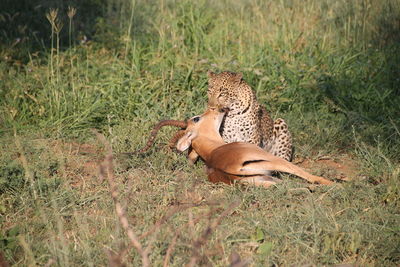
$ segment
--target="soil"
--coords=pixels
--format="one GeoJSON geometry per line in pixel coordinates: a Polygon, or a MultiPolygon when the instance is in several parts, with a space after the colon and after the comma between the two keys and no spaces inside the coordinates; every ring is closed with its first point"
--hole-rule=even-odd
{"type": "Polygon", "coordinates": [[[356,161],[352,159],[350,155],[344,155],[339,158],[334,158],[324,157],[316,160],[306,159],[296,159],[295,164],[309,170],[318,169],[330,169],[336,172],[337,174],[335,178],[346,181],[353,179],[358,175],[358,169],[356,161]]]}

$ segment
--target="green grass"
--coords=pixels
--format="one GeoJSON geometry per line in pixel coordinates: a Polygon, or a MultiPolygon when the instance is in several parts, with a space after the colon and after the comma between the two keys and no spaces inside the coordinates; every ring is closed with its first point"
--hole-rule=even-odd
{"type": "Polygon", "coordinates": [[[109,253],[123,254],[114,257],[131,266],[141,265],[141,260],[118,221],[107,182],[100,179],[97,166],[104,158],[105,150],[89,129],[96,128],[106,136],[116,155],[115,172],[122,205],[126,208],[128,221],[138,235],[152,231],[140,240],[145,247],[151,245],[149,259],[154,266],[162,265],[169,246],[174,243],[169,263],[172,267],[185,265],[196,252],[200,265],[227,266],[232,252],[236,252],[252,266],[327,265],[350,263],[362,266],[397,266],[400,261],[400,163],[400,67],[400,4],[398,0],[334,1],[227,1],[70,1],[78,13],[70,19],[64,1],[21,1],[18,5],[9,1],[0,13],[0,250],[11,265],[103,266],[110,261],[109,253]],[[207,70],[241,72],[274,118],[282,117],[289,123],[296,149],[296,162],[303,160],[314,163],[311,172],[334,179],[340,171],[322,165],[321,158],[329,158],[344,165],[352,164],[351,181],[330,187],[311,188],[296,178],[283,176],[285,182],[271,189],[210,184],[206,179],[202,164],[189,166],[184,156],[163,147],[175,129],[163,129],[154,148],[144,155],[128,159],[118,156],[119,152],[133,151],[143,145],[153,124],[164,118],[182,119],[201,113],[206,106],[207,70]],[[59,32],[46,20],[50,8],[59,8],[56,22],[64,24],[59,32]],[[154,232],[152,226],[180,203],[180,208],[154,232]],[[209,232],[206,240],[199,248],[196,242],[219,217],[221,222],[209,232]],[[220,217],[226,208],[237,200],[239,204],[226,216],[220,217]]]}

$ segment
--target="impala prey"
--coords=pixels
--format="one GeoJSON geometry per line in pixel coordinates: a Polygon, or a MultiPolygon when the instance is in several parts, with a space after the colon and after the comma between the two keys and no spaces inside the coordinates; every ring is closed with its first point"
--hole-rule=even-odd
{"type": "Polygon", "coordinates": [[[214,183],[221,182],[230,184],[235,182],[247,183],[267,187],[281,180],[271,177],[271,171],[276,171],[289,173],[300,177],[312,183],[316,183],[328,185],[334,183],[324,178],[313,175],[305,171],[301,168],[264,150],[256,145],[242,142],[235,142],[226,144],[219,133],[220,126],[227,110],[223,110],[216,108],[210,108],[200,116],[196,116],[187,121],[187,128],[178,135],[184,135],[178,139],[176,147],[179,151],[184,151],[191,147],[204,161],[207,167],[207,172],[209,180],[214,183]]]}

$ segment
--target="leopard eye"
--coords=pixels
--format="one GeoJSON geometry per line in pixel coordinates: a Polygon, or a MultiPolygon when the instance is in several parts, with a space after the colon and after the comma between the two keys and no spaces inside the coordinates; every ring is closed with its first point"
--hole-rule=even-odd
{"type": "Polygon", "coordinates": [[[220,96],[227,97],[228,95],[227,91],[229,90],[225,88],[221,88],[221,91],[220,96]]]}
{"type": "Polygon", "coordinates": [[[200,120],[200,116],[197,116],[193,118],[192,121],[196,123],[200,120]]]}
{"type": "Polygon", "coordinates": [[[228,99],[228,95],[225,93],[221,93],[218,95],[218,99],[228,99]]]}

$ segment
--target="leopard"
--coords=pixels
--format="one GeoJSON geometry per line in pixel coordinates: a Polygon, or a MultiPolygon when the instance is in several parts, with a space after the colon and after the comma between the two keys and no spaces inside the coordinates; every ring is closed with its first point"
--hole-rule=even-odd
{"type": "Polygon", "coordinates": [[[220,133],[223,139],[226,143],[239,142],[245,142],[255,144],[274,155],[291,162],[293,149],[292,146],[292,137],[287,124],[284,119],[280,118],[273,120],[265,107],[258,102],[255,91],[251,87],[243,78],[243,74],[227,71],[216,73],[208,70],[208,91],[207,89],[208,102],[207,107],[210,108],[216,107],[228,109],[228,113],[225,116],[220,129],[220,133]]]}

